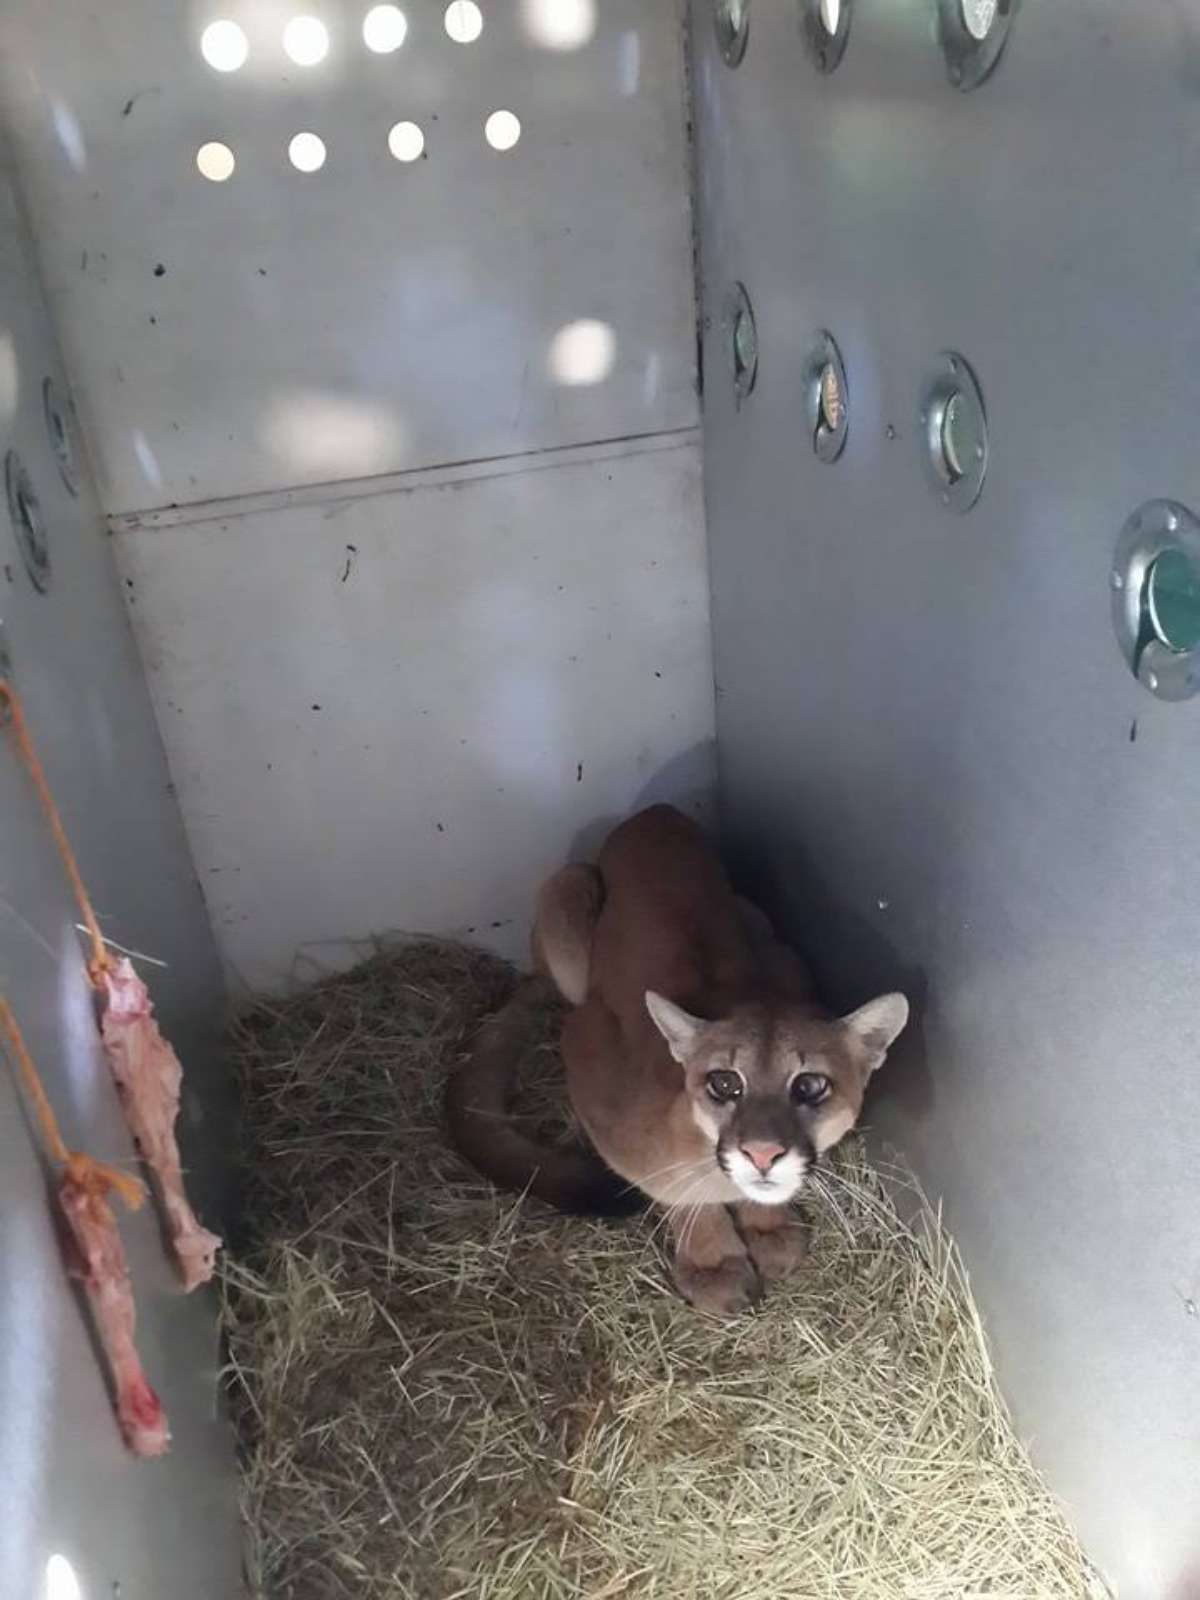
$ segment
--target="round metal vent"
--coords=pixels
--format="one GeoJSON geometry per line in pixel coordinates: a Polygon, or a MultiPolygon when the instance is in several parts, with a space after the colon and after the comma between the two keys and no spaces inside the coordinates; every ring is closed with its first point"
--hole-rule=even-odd
{"type": "Polygon", "coordinates": [[[823,331],[805,362],[804,377],[806,417],[814,451],[820,460],[827,463],[834,463],[843,451],[848,434],[849,416],[849,394],[844,365],[837,345],[831,334],[823,331]]]}
{"type": "Polygon", "coordinates": [[[37,496],[28,473],[15,450],[10,450],[6,456],[5,471],[7,501],[14,534],[27,572],[35,588],[43,594],[48,589],[50,577],[50,558],[46,531],[37,496]]]}
{"type": "Polygon", "coordinates": [[[1200,522],[1185,506],[1171,500],[1153,500],[1140,507],[1127,521],[1118,540],[1111,573],[1112,618],[1121,653],[1140,683],[1159,698],[1173,702],[1190,698],[1200,690],[1200,522]]]}
{"type": "Polygon", "coordinates": [[[731,68],[739,65],[745,53],[748,37],[750,0],[714,0],[714,25],[719,49],[724,60],[731,68]]]}
{"type": "Polygon", "coordinates": [[[739,406],[753,390],[757,376],[758,358],[758,343],[755,319],[748,295],[742,283],[735,283],[728,292],[722,317],[722,327],[728,341],[736,402],[739,406]]]}
{"type": "Polygon", "coordinates": [[[48,376],[43,383],[43,406],[44,418],[51,449],[56,461],[64,485],[72,496],[78,497],[79,489],[67,412],[60,400],[53,380],[48,376]]]}
{"type": "Polygon", "coordinates": [[[841,62],[849,37],[853,8],[853,0],[799,0],[802,34],[806,51],[812,64],[822,73],[832,73],[841,62]]]}
{"type": "Polygon", "coordinates": [[[950,81],[963,92],[975,88],[987,78],[1000,58],[1021,0],[937,0],[937,32],[950,81]]]}
{"type": "Polygon", "coordinates": [[[982,395],[972,370],[962,356],[948,351],[940,357],[924,389],[920,417],[925,460],[930,481],[943,506],[960,513],[968,510],[979,500],[987,470],[989,451],[986,414],[982,395]]]}

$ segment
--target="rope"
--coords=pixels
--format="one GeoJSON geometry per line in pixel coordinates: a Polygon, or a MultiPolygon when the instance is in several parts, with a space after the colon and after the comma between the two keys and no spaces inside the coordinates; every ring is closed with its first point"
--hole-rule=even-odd
{"type": "Polygon", "coordinates": [[[111,965],[95,912],[85,888],[79,868],[31,736],[19,696],[10,683],[0,678],[0,708],[7,707],[16,744],[25,762],[75,897],[91,946],[91,958],[88,964],[89,975],[94,985],[99,986],[102,976],[111,965]]]}
{"type": "Polygon", "coordinates": [[[53,1161],[62,1165],[71,1179],[90,1192],[101,1197],[114,1190],[131,1210],[139,1208],[144,1200],[143,1186],[129,1175],[67,1147],[41,1080],[9,1003],[0,995],[0,1028],[6,1037],[12,1060],[31,1104],[48,1154],[53,1161]]]}

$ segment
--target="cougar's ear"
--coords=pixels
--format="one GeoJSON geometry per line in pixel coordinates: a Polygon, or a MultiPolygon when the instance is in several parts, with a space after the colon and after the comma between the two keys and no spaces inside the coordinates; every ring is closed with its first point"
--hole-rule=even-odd
{"type": "Polygon", "coordinates": [[[899,993],[890,993],[875,999],[842,1019],[842,1025],[865,1053],[867,1074],[873,1073],[881,1066],[891,1045],[906,1025],[909,1015],[909,1007],[906,997],[899,993]]]}
{"type": "Polygon", "coordinates": [[[696,1038],[704,1024],[673,1002],[653,991],[647,991],[645,997],[646,1006],[650,1016],[667,1043],[671,1053],[677,1062],[684,1064],[694,1046],[696,1038]]]}

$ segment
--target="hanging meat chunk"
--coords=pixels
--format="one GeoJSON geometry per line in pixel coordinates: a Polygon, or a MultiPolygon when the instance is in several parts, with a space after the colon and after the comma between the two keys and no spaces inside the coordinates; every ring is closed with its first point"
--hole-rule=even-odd
{"type": "Polygon", "coordinates": [[[76,1252],[75,1269],[83,1284],[100,1341],[110,1366],[118,1421],[126,1445],[137,1456],[151,1458],[166,1453],[170,1437],[166,1417],[158,1397],[144,1375],[134,1340],[136,1315],[127,1261],[107,1195],[108,1186],[101,1170],[82,1156],[69,1156],[60,1180],[58,1194],[76,1252]]]}
{"type": "Polygon", "coordinates": [[[178,1058],[159,1032],[147,990],[127,958],[107,965],[97,977],[101,995],[101,1029],[105,1051],[132,1135],[156,1189],[184,1287],[190,1290],[210,1280],[221,1239],[200,1224],[186,1196],[179,1153],[174,1131],[179,1105],[182,1071],[178,1058]]]}

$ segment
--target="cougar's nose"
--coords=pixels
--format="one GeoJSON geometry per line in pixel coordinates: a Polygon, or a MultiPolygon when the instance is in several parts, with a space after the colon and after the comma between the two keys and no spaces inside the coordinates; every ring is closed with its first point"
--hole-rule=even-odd
{"type": "Polygon", "coordinates": [[[786,1154],[786,1147],[776,1142],[753,1141],[741,1145],[742,1152],[760,1173],[766,1174],[777,1159],[786,1154]]]}

